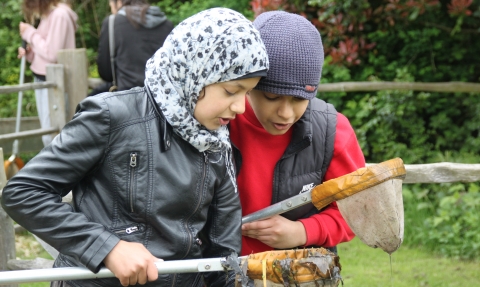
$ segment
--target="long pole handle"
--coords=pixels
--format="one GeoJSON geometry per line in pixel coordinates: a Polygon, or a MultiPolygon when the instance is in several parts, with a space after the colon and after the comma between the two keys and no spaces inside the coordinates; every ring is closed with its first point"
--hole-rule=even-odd
{"type": "Polygon", "coordinates": [[[264,219],[268,218],[275,215],[281,214],[299,207],[312,202],[311,191],[308,191],[292,197],[279,202],[260,210],[245,216],[242,219],[242,224],[264,219]]]}
{"type": "Polygon", "coordinates": [[[308,191],[289,198],[246,216],[242,217],[242,224],[254,221],[268,218],[274,215],[278,215],[306,204],[312,202],[317,209],[319,210],[334,201],[338,201],[390,179],[397,178],[404,179],[406,175],[406,171],[403,162],[400,158],[395,158],[387,161],[358,169],[355,171],[331,180],[325,181],[308,191]]]}
{"type": "MultiPolygon", "coordinates": [[[[83,267],[65,267],[63,268],[51,268],[0,272],[0,285],[15,283],[42,282],[48,281],[79,280],[116,277],[108,268],[101,268],[98,273],[94,273],[88,269],[83,267]]],[[[211,272],[214,271],[223,271],[226,269],[221,264],[227,260],[224,258],[207,258],[203,259],[178,260],[168,261],[160,261],[155,263],[159,274],[184,273],[211,272]]]]}
{"type": "MultiPolygon", "coordinates": [[[[17,110],[15,131],[16,133],[20,132],[21,116],[22,112],[23,92],[24,91],[19,91],[18,94],[17,110]]],[[[22,85],[24,84],[25,62],[26,56],[24,55],[21,59],[20,69],[19,84],[22,85]]],[[[12,149],[12,153],[13,155],[17,155],[19,151],[19,143],[18,139],[15,139],[13,145],[12,149]]],[[[22,40],[22,48],[26,49],[27,44],[25,40],[22,40]]]]}

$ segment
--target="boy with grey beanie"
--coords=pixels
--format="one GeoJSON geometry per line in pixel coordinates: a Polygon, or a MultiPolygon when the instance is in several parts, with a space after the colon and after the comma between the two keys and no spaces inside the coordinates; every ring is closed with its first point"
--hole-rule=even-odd
{"type": "MultiPolygon", "coordinates": [[[[259,30],[267,50],[270,66],[267,76],[262,78],[254,90],[246,98],[246,112],[230,123],[230,136],[235,148],[235,160],[237,167],[237,182],[244,216],[303,192],[308,191],[324,181],[344,175],[365,166],[365,160],[354,131],[347,118],[336,111],[333,106],[316,97],[324,59],[324,53],[320,35],[316,28],[306,19],[298,15],[281,11],[273,11],[260,14],[254,22],[254,26],[259,30]]],[[[337,244],[353,239],[354,235],[341,215],[336,204],[333,203],[319,212],[311,203],[286,213],[263,220],[242,225],[242,255],[270,250],[309,246],[319,246],[334,249],[337,244]]]]}

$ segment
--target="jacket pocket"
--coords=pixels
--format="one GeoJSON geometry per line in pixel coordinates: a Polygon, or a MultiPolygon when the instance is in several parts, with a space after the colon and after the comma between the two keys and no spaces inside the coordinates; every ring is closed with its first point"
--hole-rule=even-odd
{"type": "Polygon", "coordinates": [[[121,237],[123,236],[130,235],[134,235],[139,233],[143,233],[145,230],[145,226],[142,224],[130,224],[132,225],[128,225],[119,227],[112,229],[112,232],[116,234],[121,237]]]}
{"type": "Polygon", "coordinates": [[[127,209],[132,213],[136,212],[134,206],[136,193],[137,183],[138,158],[138,154],[135,152],[131,152],[130,154],[128,166],[128,170],[127,197],[127,205],[128,203],[127,209]]]}

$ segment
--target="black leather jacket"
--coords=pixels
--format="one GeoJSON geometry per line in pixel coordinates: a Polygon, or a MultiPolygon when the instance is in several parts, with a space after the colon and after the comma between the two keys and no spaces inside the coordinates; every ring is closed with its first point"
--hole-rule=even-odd
{"type": "MultiPolygon", "coordinates": [[[[50,244],[61,252],[55,263],[55,267],[84,266],[93,271],[98,271],[104,258],[120,240],[142,243],[154,256],[167,260],[176,260],[227,256],[233,251],[239,254],[241,245],[241,213],[240,202],[228,175],[224,161],[220,154],[202,153],[176,135],[163,117],[152,97],[142,87],[115,93],[106,93],[84,99],[78,106],[74,118],[66,125],[58,136],[9,181],[3,191],[2,204],[7,213],[18,223],[50,244]],[[62,198],[72,190],[73,204],[62,203],[62,198]]],[[[202,286],[201,273],[160,275],[158,281],[148,283],[144,286],[202,286]]],[[[203,273],[208,286],[233,286],[231,273],[203,273]]],[[[120,286],[118,278],[84,281],[69,281],[70,286],[120,286]]]]}

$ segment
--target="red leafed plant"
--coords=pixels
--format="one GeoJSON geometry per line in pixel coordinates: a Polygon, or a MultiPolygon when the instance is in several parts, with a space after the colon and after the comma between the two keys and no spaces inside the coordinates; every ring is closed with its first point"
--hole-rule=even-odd
{"type": "Polygon", "coordinates": [[[416,9],[418,10],[418,14],[423,14],[428,6],[434,6],[439,4],[439,1],[437,0],[408,0],[405,5],[406,8],[415,9],[416,9]]]}
{"type": "MultiPolygon", "coordinates": [[[[383,0],[379,1],[365,0],[345,0],[341,1],[327,0],[312,0],[308,1],[294,0],[251,0],[251,5],[256,17],[263,12],[280,9],[301,15],[311,21],[321,34],[326,55],[331,55],[333,62],[349,66],[359,65],[362,58],[377,44],[369,41],[368,32],[372,31],[372,27],[378,31],[386,31],[397,25],[407,26],[411,24],[422,25],[433,27],[446,31],[450,30],[452,35],[468,25],[472,26],[471,18],[464,21],[465,16],[472,16],[473,12],[479,5],[472,0],[383,0]],[[438,11],[442,11],[457,19],[455,25],[440,23],[435,23],[428,17],[430,12],[438,13],[438,11]]],[[[471,28],[464,28],[469,29],[469,33],[477,33],[471,28]]]]}
{"type": "Polygon", "coordinates": [[[453,16],[459,16],[463,15],[470,16],[473,12],[468,9],[467,8],[472,4],[473,0],[452,0],[450,4],[447,5],[449,14],[453,16]]]}
{"type": "Polygon", "coordinates": [[[359,44],[355,43],[352,39],[347,39],[344,41],[339,41],[339,48],[332,48],[330,52],[332,59],[332,63],[344,63],[348,65],[357,65],[361,62],[358,58],[358,54],[359,44]]]}
{"type": "Polygon", "coordinates": [[[254,15],[256,17],[260,14],[267,11],[277,10],[279,7],[283,5],[285,1],[283,0],[253,0],[249,3],[251,4],[254,15]]]}

